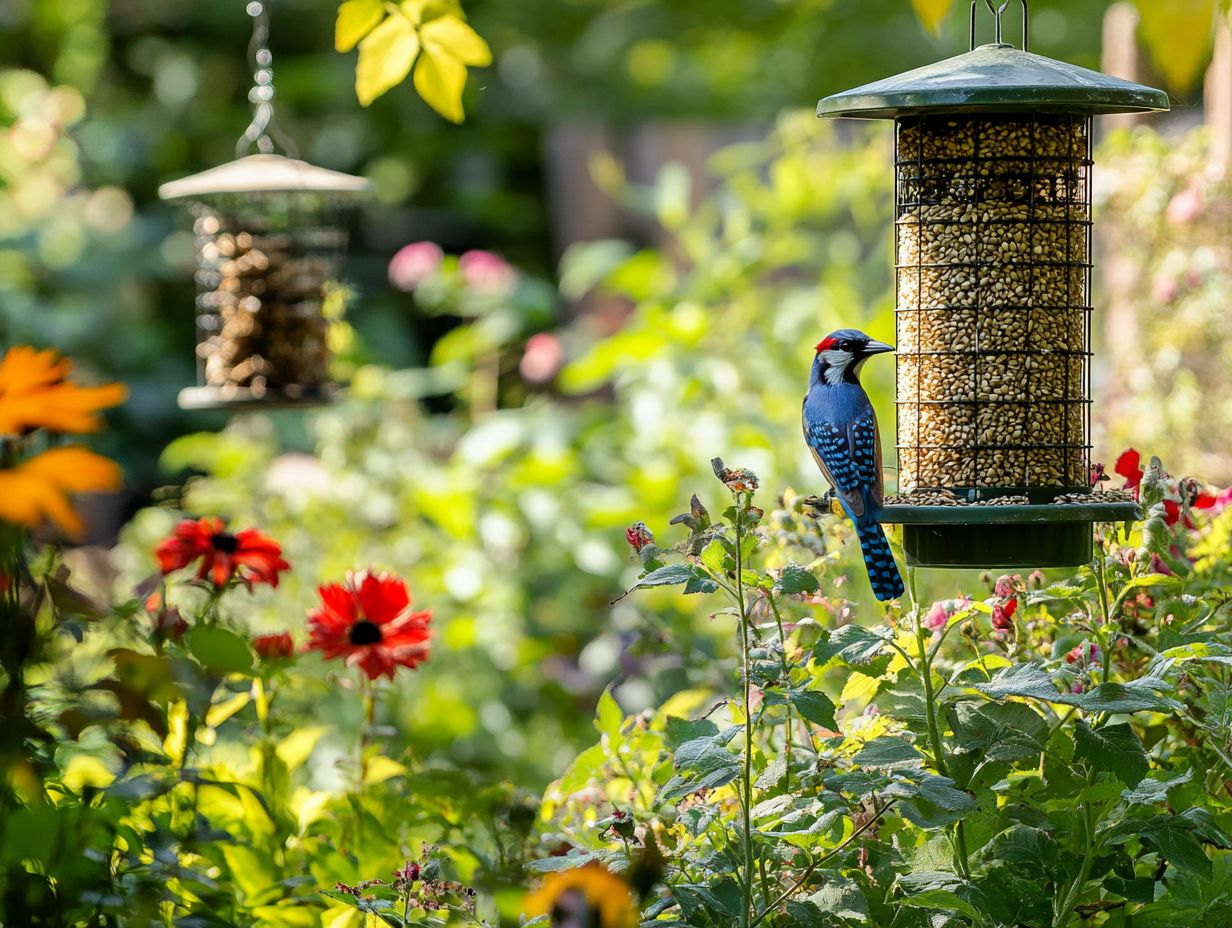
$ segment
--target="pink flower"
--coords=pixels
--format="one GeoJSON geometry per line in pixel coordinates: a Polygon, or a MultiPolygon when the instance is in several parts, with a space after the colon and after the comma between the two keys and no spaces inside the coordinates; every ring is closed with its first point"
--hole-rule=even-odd
{"type": "Polygon", "coordinates": [[[389,279],[392,285],[401,290],[409,292],[435,273],[441,265],[444,255],[442,249],[433,242],[421,241],[406,245],[396,253],[389,263],[388,270],[389,279]]]}
{"type": "Polygon", "coordinates": [[[1179,288],[1174,277],[1161,272],[1152,279],[1152,299],[1158,303],[1169,303],[1176,299],[1179,294],[1179,288]]]}
{"type": "Polygon", "coordinates": [[[924,627],[935,630],[944,628],[948,621],[949,615],[945,601],[937,601],[932,606],[926,615],[924,621],[924,627]]]}
{"type": "Polygon", "coordinates": [[[971,604],[971,598],[964,596],[957,599],[948,599],[935,602],[926,615],[923,623],[925,627],[934,630],[945,628],[952,616],[965,609],[971,604]]]}
{"type": "Polygon", "coordinates": [[[639,521],[626,529],[625,536],[627,541],[634,550],[640,553],[642,549],[654,542],[654,536],[644,522],[639,521]]]}
{"type": "Polygon", "coordinates": [[[1165,214],[1167,221],[1179,224],[1187,224],[1197,219],[1202,215],[1205,206],[1203,192],[1196,186],[1189,186],[1172,198],[1166,207],[1165,214]]]}
{"type": "Polygon", "coordinates": [[[563,354],[559,338],[552,333],[537,333],[528,339],[519,367],[523,379],[531,383],[541,384],[550,381],[560,368],[563,354]]]}
{"type": "Polygon", "coordinates": [[[491,252],[482,250],[471,250],[461,255],[458,262],[459,271],[466,285],[476,290],[497,295],[505,295],[511,292],[516,284],[518,275],[516,270],[501,257],[491,252]]]}
{"type": "Polygon", "coordinates": [[[999,597],[1004,598],[1008,598],[1013,596],[1017,585],[1021,583],[1021,577],[1017,575],[1002,575],[996,581],[994,588],[994,594],[999,597]]]}
{"type": "Polygon", "coordinates": [[[1067,653],[1064,658],[1067,663],[1095,663],[1100,658],[1100,650],[1097,644],[1093,642],[1085,642],[1076,646],[1067,653]]]}

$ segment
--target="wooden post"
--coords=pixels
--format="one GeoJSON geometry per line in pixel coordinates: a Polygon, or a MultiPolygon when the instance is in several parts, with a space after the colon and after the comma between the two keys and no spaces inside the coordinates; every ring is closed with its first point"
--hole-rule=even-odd
{"type": "MultiPolygon", "coordinates": [[[[1104,73],[1127,80],[1138,82],[1142,81],[1140,56],[1137,38],[1138,12],[1131,2],[1117,2],[1107,10],[1103,19],[1101,68],[1104,73]]],[[[1101,117],[1102,127],[1109,130],[1134,127],[1142,117],[1137,114],[1116,114],[1101,117]]]]}
{"type": "Polygon", "coordinates": [[[1220,16],[1217,21],[1212,59],[1206,75],[1204,100],[1205,106],[1205,117],[1210,133],[1210,157],[1213,169],[1222,176],[1226,176],[1232,163],[1232,33],[1227,16],[1220,16]]]}

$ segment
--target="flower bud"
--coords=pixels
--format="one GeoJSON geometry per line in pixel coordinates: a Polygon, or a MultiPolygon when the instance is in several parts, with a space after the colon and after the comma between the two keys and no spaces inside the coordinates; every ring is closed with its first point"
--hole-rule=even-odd
{"type": "Polygon", "coordinates": [[[291,657],[294,652],[294,644],[289,632],[266,634],[255,637],[252,642],[253,649],[263,661],[283,660],[291,657]]]}

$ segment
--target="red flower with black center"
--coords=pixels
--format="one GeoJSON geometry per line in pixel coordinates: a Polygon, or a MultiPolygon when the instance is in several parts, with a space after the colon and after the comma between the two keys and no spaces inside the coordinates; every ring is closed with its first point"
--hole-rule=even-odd
{"type": "Polygon", "coordinates": [[[1115,472],[1126,479],[1124,489],[1133,491],[1134,499],[1138,498],[1140,484],[1145,472],[1141,464],[1141,454],[1135,449],[1129,448],[1119,456],[1114,467],[1115,472]]]}
{"type": "Polygon", "coordinates": [[[286,659],[291,657],[294,651],[292,636],[288,632],[257,635],[252,642],[253,649],[262,660],[269,661],[286,659]]]}
{"type": "Polygon", "coordinates": [[[252,528],[234,534],[227,532],[224,521],[217,517],[205,517],[198,520],[183,520],[175,528],[171,536],[158,544],[155,552],[161,572],[165,575],[201,560],[196,579],[209,581],[220,590],[236,575],[250,590],[254,583],[264,583],[277,588],[279,573],[290,569],[289,563],[283,559],[280,544],[252,528]]]}
{"type": "Polygon", "coordinates": [[[415,668],[428,657],[431,611],[410,612],[411,599],[405,581],[395,575],[368,571],[349,574],[343,584],[324,585],[318,588],[322,606],[309,612],[310,634],[309,649],[319,650],[326,659],[343,658],[349,666],[359,667],[372,681],[383,675],[392,680],[397,667],[415,668]]]}

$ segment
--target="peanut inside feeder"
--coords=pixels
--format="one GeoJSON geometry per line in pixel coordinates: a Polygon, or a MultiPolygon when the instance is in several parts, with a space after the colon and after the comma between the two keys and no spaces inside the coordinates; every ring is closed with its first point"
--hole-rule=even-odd
{"type": "Polygon", "coordinates": [[[1088,348],[1090,200],[1089,119],[1077,115],[1023,114],[987,116],[912,116],[897,120],[896,321],[898,346],[899,490],[1083,486],[1088,467],[1088,348]]]}

